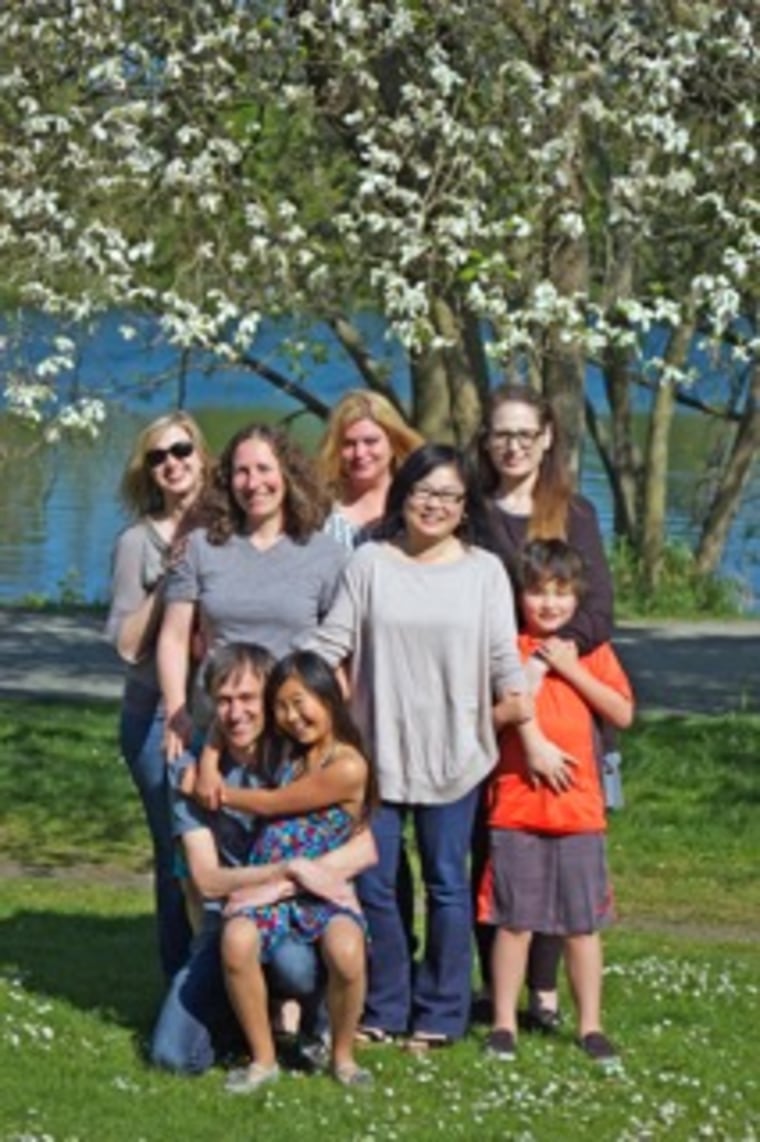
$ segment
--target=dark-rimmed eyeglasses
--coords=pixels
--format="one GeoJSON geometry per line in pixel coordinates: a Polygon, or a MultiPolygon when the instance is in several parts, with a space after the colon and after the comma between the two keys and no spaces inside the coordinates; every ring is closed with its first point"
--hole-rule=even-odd
{"type": "Polygon", "coordinates": [[[190,457],[195,451],[195,445],[191,440],[185,441],[178,441],[165,448],[156,448],[150,449],[146,452],[145,457],[147,465],[152,469],[159,467],[166,461],[169,456],[177,460],[184,460],[190,457]]]}
{"type": "Polygon", "coordinates": [[[499,447],[504,447],[512,443],[525,450],[531,448],[542,435],[544,430],[540,429],[493,430],[489,432],[488,437],[490,443],[499,447]]]}
{"type": "Polygon", "coordinates": [[[466,493],[451,489],[438,489],[423,485],[412,487],[408,497],[411,501],[425,505],[434,501],[446,507],[452,507],[460,504],[464,501],[466,493]]]}

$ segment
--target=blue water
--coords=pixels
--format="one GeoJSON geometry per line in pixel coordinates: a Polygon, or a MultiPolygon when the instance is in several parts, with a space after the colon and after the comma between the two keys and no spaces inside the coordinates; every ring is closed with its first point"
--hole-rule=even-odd
{"type": "MultiPolygon", "coordinates": [[[[105,600],[108,595],[109,564],[114,538],[125,521],[117,502],[118,482],[135,434],[142,423],[179,403],[195,414],[207,408],[240,410],[242,424],[251,406],[267,404],[289,416],[300,408],[299,403],[280,393],[250,370],[221,366],[212,356],[195,353],[187,361],[183,377],[178,354],[159,338],[154,321],[112,313],[102,319],[82,347],[76,368],[64,381],[70,393],[100,392],[108,397],[113,410],[98,442],[77,441],[4,465],[0,507],[5,525],[0,536],[0,601],[17,600],[25,596],[57,598],[66,590],[87,601],[105,600]],[[128,323],[139,329],[136,339],[124,342],[118,328],[128,323]]],[[[302,357],[298,365],[283,349],[283,340],[304,333],[292,321],[266,322],[256,343],[256,356],[330,404],[358,382],[355,369],[337,347],[330,351],[331,337],[327,329],[311,328],[313,352],[302,357]]],[[[760,596],[760,500],[757,481],[748,493],[727,545],[722,571],[741,580],[749,609],[757,609],[760,596]]],[[[369,343],[386,366],[401,399],[408,399],[408,376],[404,355],[394,343],[384,340],[382,322],[367,314],[359,319],[369,343]]],[[[669,533],[690,543],[695,535],[688,508],[694,473],[674,473],[671,482],[672,501],[680,506],[669,511],[669,533]]],[[[581,472],[581,488],[597,506],[605,535],[611,535],[611,505],[606,480],[591,456],[581,472]]],[[[45,343],[60,330],[48,318],[29,314],[24,345],[31,365],[45,356],[45,343]]],[[[589,369],[588,386],[593,402],[603,408],[603,387],[600,375],[589,369]]]]}

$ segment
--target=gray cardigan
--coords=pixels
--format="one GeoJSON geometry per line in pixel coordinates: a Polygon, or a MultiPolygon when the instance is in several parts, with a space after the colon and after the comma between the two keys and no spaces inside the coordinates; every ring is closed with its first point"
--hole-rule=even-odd
{"type": "Polygon", "coordinates": [[[461,798],[483,779],[496,762],[497,748],[491,717],[492,701],[506,690],[524,690],[525,682],[517,648],[512,592],[504,567],[496,557],[474,546],[459,560],[443,564],[423,564],[404,558],[388,544],[371,542],[357,549],[342,575],[334,603],[318,630],[300,643],[319,652],[334,667],[349,657],[353,712],[376,765],[382,800],[407,803],[446,804],[461,798]]]}

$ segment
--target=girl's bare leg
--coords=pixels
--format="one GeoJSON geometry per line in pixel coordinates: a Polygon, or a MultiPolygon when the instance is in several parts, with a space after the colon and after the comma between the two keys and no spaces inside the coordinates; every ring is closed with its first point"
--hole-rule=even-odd
{"type": "Polygon", "coordinates": [[[260,1068],[274,1068],[276,1061],[275,1047],[269,1017],[267,987],[259,957],[260,949],[259,934],[255,922],[243,916],[236,916],[227,922],[222,933],[222,955],[227,991],[254,1061],[260,1068]]]}
{"type": "Polygon", "coordinates": [[[531,932],[514,932],[504,928],[498,928],[495,935],[492,953],[492,980],[493,1028],[511,1031],[516,1037],[517,1031],[517,1013],[519,997],[525,975],[531,932]]]}
{"type": "Polygon", "coordinates": [[[366,984],[366,951],[364,935],[359,926],[350,917],[338,915],[331,920],[321,940],[321,949],[328,975],[327,998],[331,1035],[332,1066],[335,1072],[356,1067],[354,1055],[354,1039],[363,1008],[366,984]]]}

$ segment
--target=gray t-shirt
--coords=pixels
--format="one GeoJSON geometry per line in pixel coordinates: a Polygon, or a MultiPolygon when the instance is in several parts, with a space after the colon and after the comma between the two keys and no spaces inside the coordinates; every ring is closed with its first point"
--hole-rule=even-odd
{"type": "MultiPolygon", "coordinates": [[[[196,761],[192,755],[185,755],[168,767],[172,829],[173,836],[178,839],[198,830],[207,829],[213,834],[220,864],[226,867],[240,867],[247,864],[256,820],[253,815],[225,806],[214,812],[207,811],[191,798],[182,794],[179,789],[181,778],[187,765],[196,761]]],[[[262,783],[250,768],[235,763],[228,756],[223,756],[220,763],[220,770],[227,784],[235,788],[255,788],[262,783]]],[[[204,900],[204,908],[210,912],[218,912],[221,908],[221,901],[204,900]]]]}
{"type": "Polygon", "coordinates": [[[369,542],[358,549],[344,571],[333,606],[317,632],[298,642],[318,652],[334,667],[350,657],[352,710],[373,756],[383,800],[407,803],[445,804],[458,800],[478,784],[494,765],[498,754],[491,714],[493,699],[508,689],[524,690],[525,682],[517,646],[512,591],[505,569],[496,557],[478,547],[467,548],[463,557],[452,563],[423,564],[400,557],[388,543],[369,542]]]}
{"type": "MultiPolygon", "coordinates": [[[[113,644],[117,642],[122,622],[142,604],[146,596],[158,588],[165,574],[170,546],[158,532],[149,518],[145,517],[122,531],[117,540],[112,558],[111,603],[105,630],[106,636],[113,644]]],[[[127,671],[127,684],[136,683],[150,690],[158,691],[155,646],[160,625],[161,607],[156,612],[152,630],[148,631],[145,654],[138,662],[129,664],[127,671]]]]}
{"type": "Polygon", "coordinates": [[[316,532],[304,543],[297,543],[285,534],[270,548],[260,552],[246,536],[234,535],[221,546],[210,545],[204,529],[196,529],[190,535],[183,555],[169,571],[165,593],[166,602],[185,601],[198,602],[214,645],[236,642],[254,642],[264,646],[277,658],[292,650],[295,637],[313,630],[330,607],[340,573],[348,557],[347,552],[328,536],[316,532]]]}

